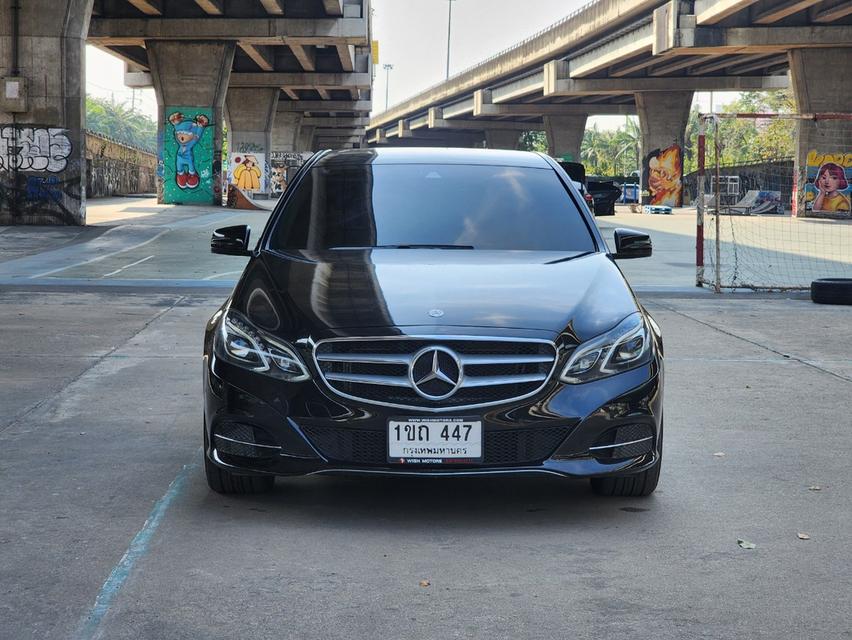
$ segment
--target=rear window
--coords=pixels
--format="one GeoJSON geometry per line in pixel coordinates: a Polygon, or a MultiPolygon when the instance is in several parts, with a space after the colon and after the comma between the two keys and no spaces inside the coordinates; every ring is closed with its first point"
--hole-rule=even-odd
{"type": "Polygon", "coordinates": [[[316,250],[424,245],[469,247],[485,250],[527,250],[585,252],[596,250],[587,225],[554,170],[505,166],[402,164],[321,166],[310,170],[298,186],[280,217],[271,239],[272,249],[316,250]]]}

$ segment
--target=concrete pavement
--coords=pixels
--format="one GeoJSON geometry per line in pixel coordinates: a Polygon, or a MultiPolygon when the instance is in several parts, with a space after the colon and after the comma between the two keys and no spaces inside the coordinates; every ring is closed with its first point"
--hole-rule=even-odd
{"type": "MultiPolygon", "coordinates": [[[[194,277],[195,288],[173,286],[172,268],[182,275],[227,268],[204,262],[213,216],[245,213],[181,210],[128,225],[169,232],[141,247],[78,266],[38,279],[28,278],[19,260],[0,261],[0,269],[18,265],[19,277],[0,286],[0,557],[0,639],[59,638],[490,638],[515,637],[636,638],[847,638],[852,610],[845,559],[850,543],[848,396],[852,387],[852,332],[846,307],[818,306],[797,296],[712,295],[688,287],[651,287],[675,267],[648,260],[627,261],[646,284],[640,296],[662,327],[666,342],[666,456],[659,490],[648,500],[604,499],[593,496],[586,483],[550,479],[353,479],[317,477],[280,480],[270,496],[225,498],[207,490],[201,469],[201,338],[204,323],[228,293],[194,277]],[[159,257],[104,278],[105,270],[157,249],[159,257]],[[758,545],[752,551],[738,547],[738,538],[758,545]]],[[[673,234],[658,260],[677,263],[689,248],[673,234]]],[[[78,246],[73,243],[21,258],[29,260],[78,246]]],[[[105,256],[90,247],[67,260],[105,256]]]]}
{"type": "Polygon", "coordinates": [[[207,491],[200,467],[200,339],[203,322],[224,297],[78,291],[44,294],[17,290],[1,293],[4,409],[0,433],[0,467],[5,489],[0,495],[0,575],[4,575],[0,611],[7,638],[221,638],[484,637],[843,638],[849,627],[849,578],[841,560],[852,541],[845,456],[850,447],[845,402],[852,384],[852,336],[843,307],[819,307],[802,300],[655,298],[646,301],[665,332],[667,352],[666,459],[659,491],[647,501],[593,497],[586,483],[551,479],[401,480],[310,478],[281,480],[271,496],[229,499],[207,491]],[[172,502],[105,609],[92,635],[78,632],[113,570],[143,527],[157,500],[173,492],[172,502]],[[169,484],[183,473],[185,482],[176,493],[169,484]],[[737,538],[756,543],[754,551],[738,547],[737,538]]]}

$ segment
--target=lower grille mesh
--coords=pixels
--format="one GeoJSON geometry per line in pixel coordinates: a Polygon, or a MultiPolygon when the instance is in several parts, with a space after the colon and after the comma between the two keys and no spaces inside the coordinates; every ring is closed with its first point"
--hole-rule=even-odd
{"type": "MultiPolygon", "coordinates": [[[[539,463],[550,456],[568,435],[572,427],[559,427],[484,431],[483,436],[484,455],[482,464],[493,465],[514,465],[539,463]]],[[[387,436],[384,431],[311,426],[301,428],[304,433],[324,456],[332,461],[386,466],[387,462],[387,436]]]]}

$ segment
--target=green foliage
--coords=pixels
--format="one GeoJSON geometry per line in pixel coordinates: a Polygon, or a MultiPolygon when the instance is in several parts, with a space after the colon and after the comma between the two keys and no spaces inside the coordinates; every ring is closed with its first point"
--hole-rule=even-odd
{"type": "MultiPolygon", "coordinates": [[[[790,158],[795,154],[796,121],[789,119],[721,119],[719,127],[722,144],[720,151],[720,165],[734,165],[790,158]]],[[[627,117],[624,125],[614,130],[599,130],[596,126],[586,129],[581,150],[581,159],[588,175],[613,176],[628,176],[641,170],[640,130],[637,117],[627,117]]],[[[745,92],[735,101],[725,106],[723,111],[729,113],[795,113],[795,106],[791,91],[772,91],[768,92],[745,92]]],[[[699,110],[695,106],[690,114],[685,135],[684,162],[684,174],[697,170],[697,142],[699,130],[699,110]]],[[[546,135],[542,132],[526,132],[521,137],[521,149],[547,151],[546,135]]],[[[713,154],[714,134],[709,126],[706,134],[707,166],[714,164],[713,154]]]]}
{"type": "MultiPolygon", "coordinates": [[[[730,166],[790,158],[795,155],[796,121],[791,119],[741,119],[723,118],[718,121],[718,135],[721,143],[719,165],[730,166]]],[[[792,93],[788,91],[745,92],[735,101],[723,107],[722,113],[795,113],[795,105],[792,93]]],[[[685,174],[697,170],[697,142],[699,131],[698,109],[692,108],[686,133],[685,174]]],[[[708,124],[706,134],[706,166],[715,166],[715,126],[708,124]]]]}
{"type": "Polygon", "coordinates": [[[548,146],[546,134],[542,131],[528,131],[521,134],[519,142],[519,150],[532,151],[547,153],[548,151],[548,146]]]}
{"type": "Polygon", "coordinates": [[[143,114],[132,110],[125,104],[116,104],[108,100],[91,96],[86,96],[86,128],[92,132],[107,136],[122,143],[155,153],[157,148],[157,123],[143,114]]]}
{"type": "Polygon", "coordinates": [[[624,125],[615,130],[600,131],[596,125],[586,130],[581,148],[581,161],[585,165],[587,175],[612,176],[625,176],[639,170],[640,162],[639,155],[640,133],[638,121],[635,117],[627,117],[624,125]]]}

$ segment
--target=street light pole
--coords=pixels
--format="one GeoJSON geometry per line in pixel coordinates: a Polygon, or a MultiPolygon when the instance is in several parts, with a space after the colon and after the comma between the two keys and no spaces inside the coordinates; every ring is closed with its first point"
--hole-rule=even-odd
{"type": "Polygon", "coordinates": [[[452,18],[452,8],[454,0],[448,0],[448,26],[447,45],[446,68],[446,78],[449,79],[450,59],[451,30],[452,18]]]}
{"type": "Polygon", "coordinates": [[[394,69],[393,64],[384,64],[383,67],[386,72],[386,93],[385,108],[386,112],[388,108],[389,88],[389,72],[394,69]]]}

